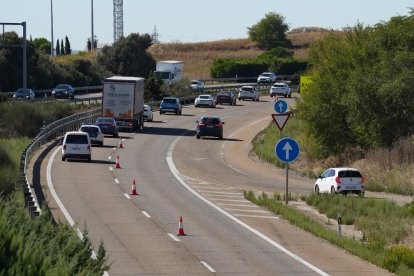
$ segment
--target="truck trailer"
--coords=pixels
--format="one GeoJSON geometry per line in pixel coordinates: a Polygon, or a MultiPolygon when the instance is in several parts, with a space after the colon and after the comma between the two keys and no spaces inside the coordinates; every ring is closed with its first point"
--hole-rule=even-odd
{"type": "Polygon", "coordinates": [[[113,117],[117,122],[119,129],[121,129],[132,131],[139,131],[143,130],[144,124],[144,118],[143,114],[144,110],[144,78],[124,76],[112,76],[114,77],[107,78],[103,80],[102,114],[105,117],[113,117]]]}
{"type": "Polygon", "coordinates": [[[182,80],[183,76],[183,62],[181,61],[160,61],[156,63],[156,67],[155,76],[159,79],[163,80],[164,84],[170,85],[182,80]]]}

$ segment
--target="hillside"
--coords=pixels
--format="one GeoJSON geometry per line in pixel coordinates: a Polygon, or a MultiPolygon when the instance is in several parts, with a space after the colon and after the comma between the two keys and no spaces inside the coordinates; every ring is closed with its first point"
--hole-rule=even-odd
{"type": "MultiPolygon", "coordinates": [[[[224,57],[251,58],[254,59],[264,51],[257,48],[254,42],[246,38],[247,39],[235,39],[205,42],[191,43],[169,43],[152,45],[149,50],[151,54],[157,61],[164,60],[180,60],[184,62],[184,78],[191,79],[205,79],[210,78],[210,68],[215,58],[224,57]]],[[[321,28],[307,28],[304,27],[292,30],[287,36],[292,42],[294,46],[296,44],[294,57],[303,58],[307,58],[308,47],[311,43],[329,33],[329,31],[321,28]]]]}

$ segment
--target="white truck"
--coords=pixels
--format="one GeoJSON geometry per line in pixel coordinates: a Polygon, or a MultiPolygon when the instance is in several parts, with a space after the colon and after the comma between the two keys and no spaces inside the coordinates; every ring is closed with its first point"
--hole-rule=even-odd
{"type": "Polygon", "coordinates": [[[121,76],[112,76],[114,77],[107,78],[103,80],[102,112],[102,116],[107,117],[113,117],[116,121],[119,129],[125,129],[132,131],[143,130],[144,124],[144,78],[121,76]]]}
{"type": "Polygon", "coordinates": [[[182,80],[183,76],[183,62],[181,61],[160,61],[156,63],[156,69],[155,74],[156,78],[163,80],[164,84],[170,85],[182,80]]]}

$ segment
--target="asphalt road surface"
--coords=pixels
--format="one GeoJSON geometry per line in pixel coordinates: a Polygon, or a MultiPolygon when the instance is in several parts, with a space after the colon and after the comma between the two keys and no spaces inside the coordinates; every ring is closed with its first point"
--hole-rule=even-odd
{"type": "MultiPolygon", "coordinates": [[[[250,142],[258,132],[272,122],[273,104],[269,97],[262,97],[260,102],[242,101],[236,106],[219,105],[216,109],[185,107],[181,116],[154,113],[154,121],[146,124],[143,133],[121,133],[123,148],[119,148],[119,139],[105,137],[105,147],[93,147],[92,163],[77,161],[62,162],[59,147],[51,150],[41,164],[40,181],[52,213],[57,220],[73,224],[80,229],[86,228],[96,251],[103,240],[111,268],[107,271],[111,275],[167,274],[174,275],[227,274],[242,275],[384,275],[388,273],[289,224],[275,215],[248,202],[243,196],[243,190],[284,192],[285,186],[285,171],[266,166],[249,158],[250,142]],[[220,115],[225,124],[223,141],[213,138],[195,139],[195,122],[203,114],[220,115]],[[183,218],[184,236],[177,236],[179,225],[179,217],[183,218]],[[131,195],[133,179],[136,183],[137,196],[131,195]],[[115,168],[117,158],[121,168],[115,168]]],[[[312,181],[291,173],[288,186],[293,192],[305,194],[312,192],[312,181]]],[[[294,99],[287,99],[290,104],[294,99]]]]}

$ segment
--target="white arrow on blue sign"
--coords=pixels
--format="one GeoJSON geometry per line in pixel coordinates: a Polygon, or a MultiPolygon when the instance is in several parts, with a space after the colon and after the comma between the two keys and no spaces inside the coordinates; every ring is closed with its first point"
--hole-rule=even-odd
{"type": "Polygon", "coordinates": [[[287,101],[281,100],[277,100],[274,104],[274,109],[276,113],[285,113],[287,110],[288,106],[286,102],[287,101]]]}
{"type": "Polygon", "coordinates": [[[275,148],[275,153],[278,158],[283,162],[286,163],[290,163],[294,161],[298,158],[300,151],[299,144],[294,139],[290,138],[283,138],[276,143],[275,148]]]}

